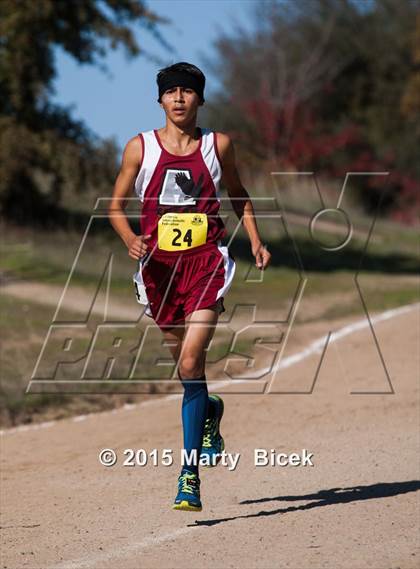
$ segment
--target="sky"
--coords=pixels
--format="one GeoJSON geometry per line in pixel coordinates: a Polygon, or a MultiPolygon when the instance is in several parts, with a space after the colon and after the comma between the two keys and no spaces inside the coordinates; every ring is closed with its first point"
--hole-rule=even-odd
{"type": "Polygon", "coordinates": [[[165,50],[151,34],[139,27],[136,35],[140,47],[161,59],[161,65],[142,56],[129,60],[122,49],[110,51],[104,62],[109,70],[105,73],[96,67],[79,64],[61,50],[56,51],[57,78],[54,84],[55,94],[52,101],[65,106],[71,106],[74,118],[83,120],[99,137],[113,137],[122,149],[128,140],[139,132],[161,127],[165,125],[164,114],[157,101],[156,75],[159,68],[180,61],[188,61],[200,67],[207,77],[206,93],[211,92],[211,86],[217,86],[216,79],[212,78],[202,55],[214,54],[213,41],[223,32],[233,31],[237,24],[251,29],[250,9],[260,0],[148,0],[147,5],[152,11],[171,20],[171,24],[161,25],[160,32],[173,47],[171,51],[165,50]]]}

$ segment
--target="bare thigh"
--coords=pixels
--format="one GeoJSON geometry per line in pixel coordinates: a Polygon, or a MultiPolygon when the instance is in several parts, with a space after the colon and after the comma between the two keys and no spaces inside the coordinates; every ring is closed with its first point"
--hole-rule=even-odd
{"type": "Polygon", "coordinates": [[[202,376],[204,371],[206,355],[206,351],[212,339],[217,325],[220,307],[219,302],[212,307],[205,309],[195,311],[187,316],[184,327],[175,327],[163,333],[167,345],[177,365],[177,369],[183,378],[202,376]]]}
{"type": "Polygon", "coordinates": [[[191,378],[200,377],[204,374],[207,349],[212,339],[218,322],[219,310],[217,305],[211,308],[195,311],[187,316],[185,335],[182,344],[178,360],[178,368],[179,372],[183,378],[191,378]]]}
{"type": "Polygon", "coordinates": [[[217,307],[215,306],[207,309],[195,311],[187,316],[186,321],[186,329],[185,336],[183,340],[183,349],[192,349],[198,353],[202,352],[207,349],[214,334],[217,325],[219,313],[217,307]]]}

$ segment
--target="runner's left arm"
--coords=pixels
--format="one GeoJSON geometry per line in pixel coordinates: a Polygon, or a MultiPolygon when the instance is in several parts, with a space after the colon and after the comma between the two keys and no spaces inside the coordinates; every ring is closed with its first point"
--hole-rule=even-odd
{"type": "Polygon", "coordinates": [[[236,214],[241,221],[248,234],[250,241],[252,253],[255,257],[257,269],[265,269],[270,262],[271,255],[263,244],[260,237],[257,225],[252,202],[248,193],[242,184],[239,175],[236,164],[235,153],[232,141],[228,135],[221,133],[217,133],[217,144],[222,167],[222,182],[226,187],[234,210],[236,214]]]}

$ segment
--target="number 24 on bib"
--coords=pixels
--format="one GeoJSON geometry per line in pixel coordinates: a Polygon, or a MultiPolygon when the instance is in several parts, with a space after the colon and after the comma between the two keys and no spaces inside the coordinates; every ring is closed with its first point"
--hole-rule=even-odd
{"type": "Polygon", "coordinates": [[[173,251],[186,250],[206,243],[208,224],[207,215],[202,213],[166,213],[160,219],[158,225],[158,246],[160,250],[173,251]]]}

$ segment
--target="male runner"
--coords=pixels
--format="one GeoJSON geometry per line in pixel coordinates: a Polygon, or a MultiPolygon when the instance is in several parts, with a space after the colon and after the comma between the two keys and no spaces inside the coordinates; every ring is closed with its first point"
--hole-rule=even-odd
{"type": "Polygon", "coordinates": [[[225,446],[219,429],[224,407],[223,400],[216,395],[208,395],[205,372],[206,349],[209,345],[220,313],[224,311],[223,299],[231,285],[236,264],[221,240],[227,235],[224,225],[218,214],[220,203],[219,186],[221,179],[227,189],[236,213],[247,231],[257,267],[262,270],[268,266],[271,255],[261,242],[251,201],[239,178],[232,142],[227,135],[196,127],[198,109],[204,102],[205,75],[195,66],[181,61],[162,70],[157,75],[160,105],[166,114],[165,128],[141,133],[130,140],[125,147],[121,169],[117,178],[109,211],[110,221],[128,248],[129,256],[141,262],[134,278],[138,302],[146,305],[146,314],[154,319],[170,346],[184,390],[182,416],[185,454],[197,459],[184,465],[178,480],[178,492],[172,508],[180,510],[197,511],[202,509],[200,497],[199,460],[203,456],[214,466],[225,446]],[[132,231],[124,212],[126,200],[134,188],[142,203],[140,236],[132,231]]]}

